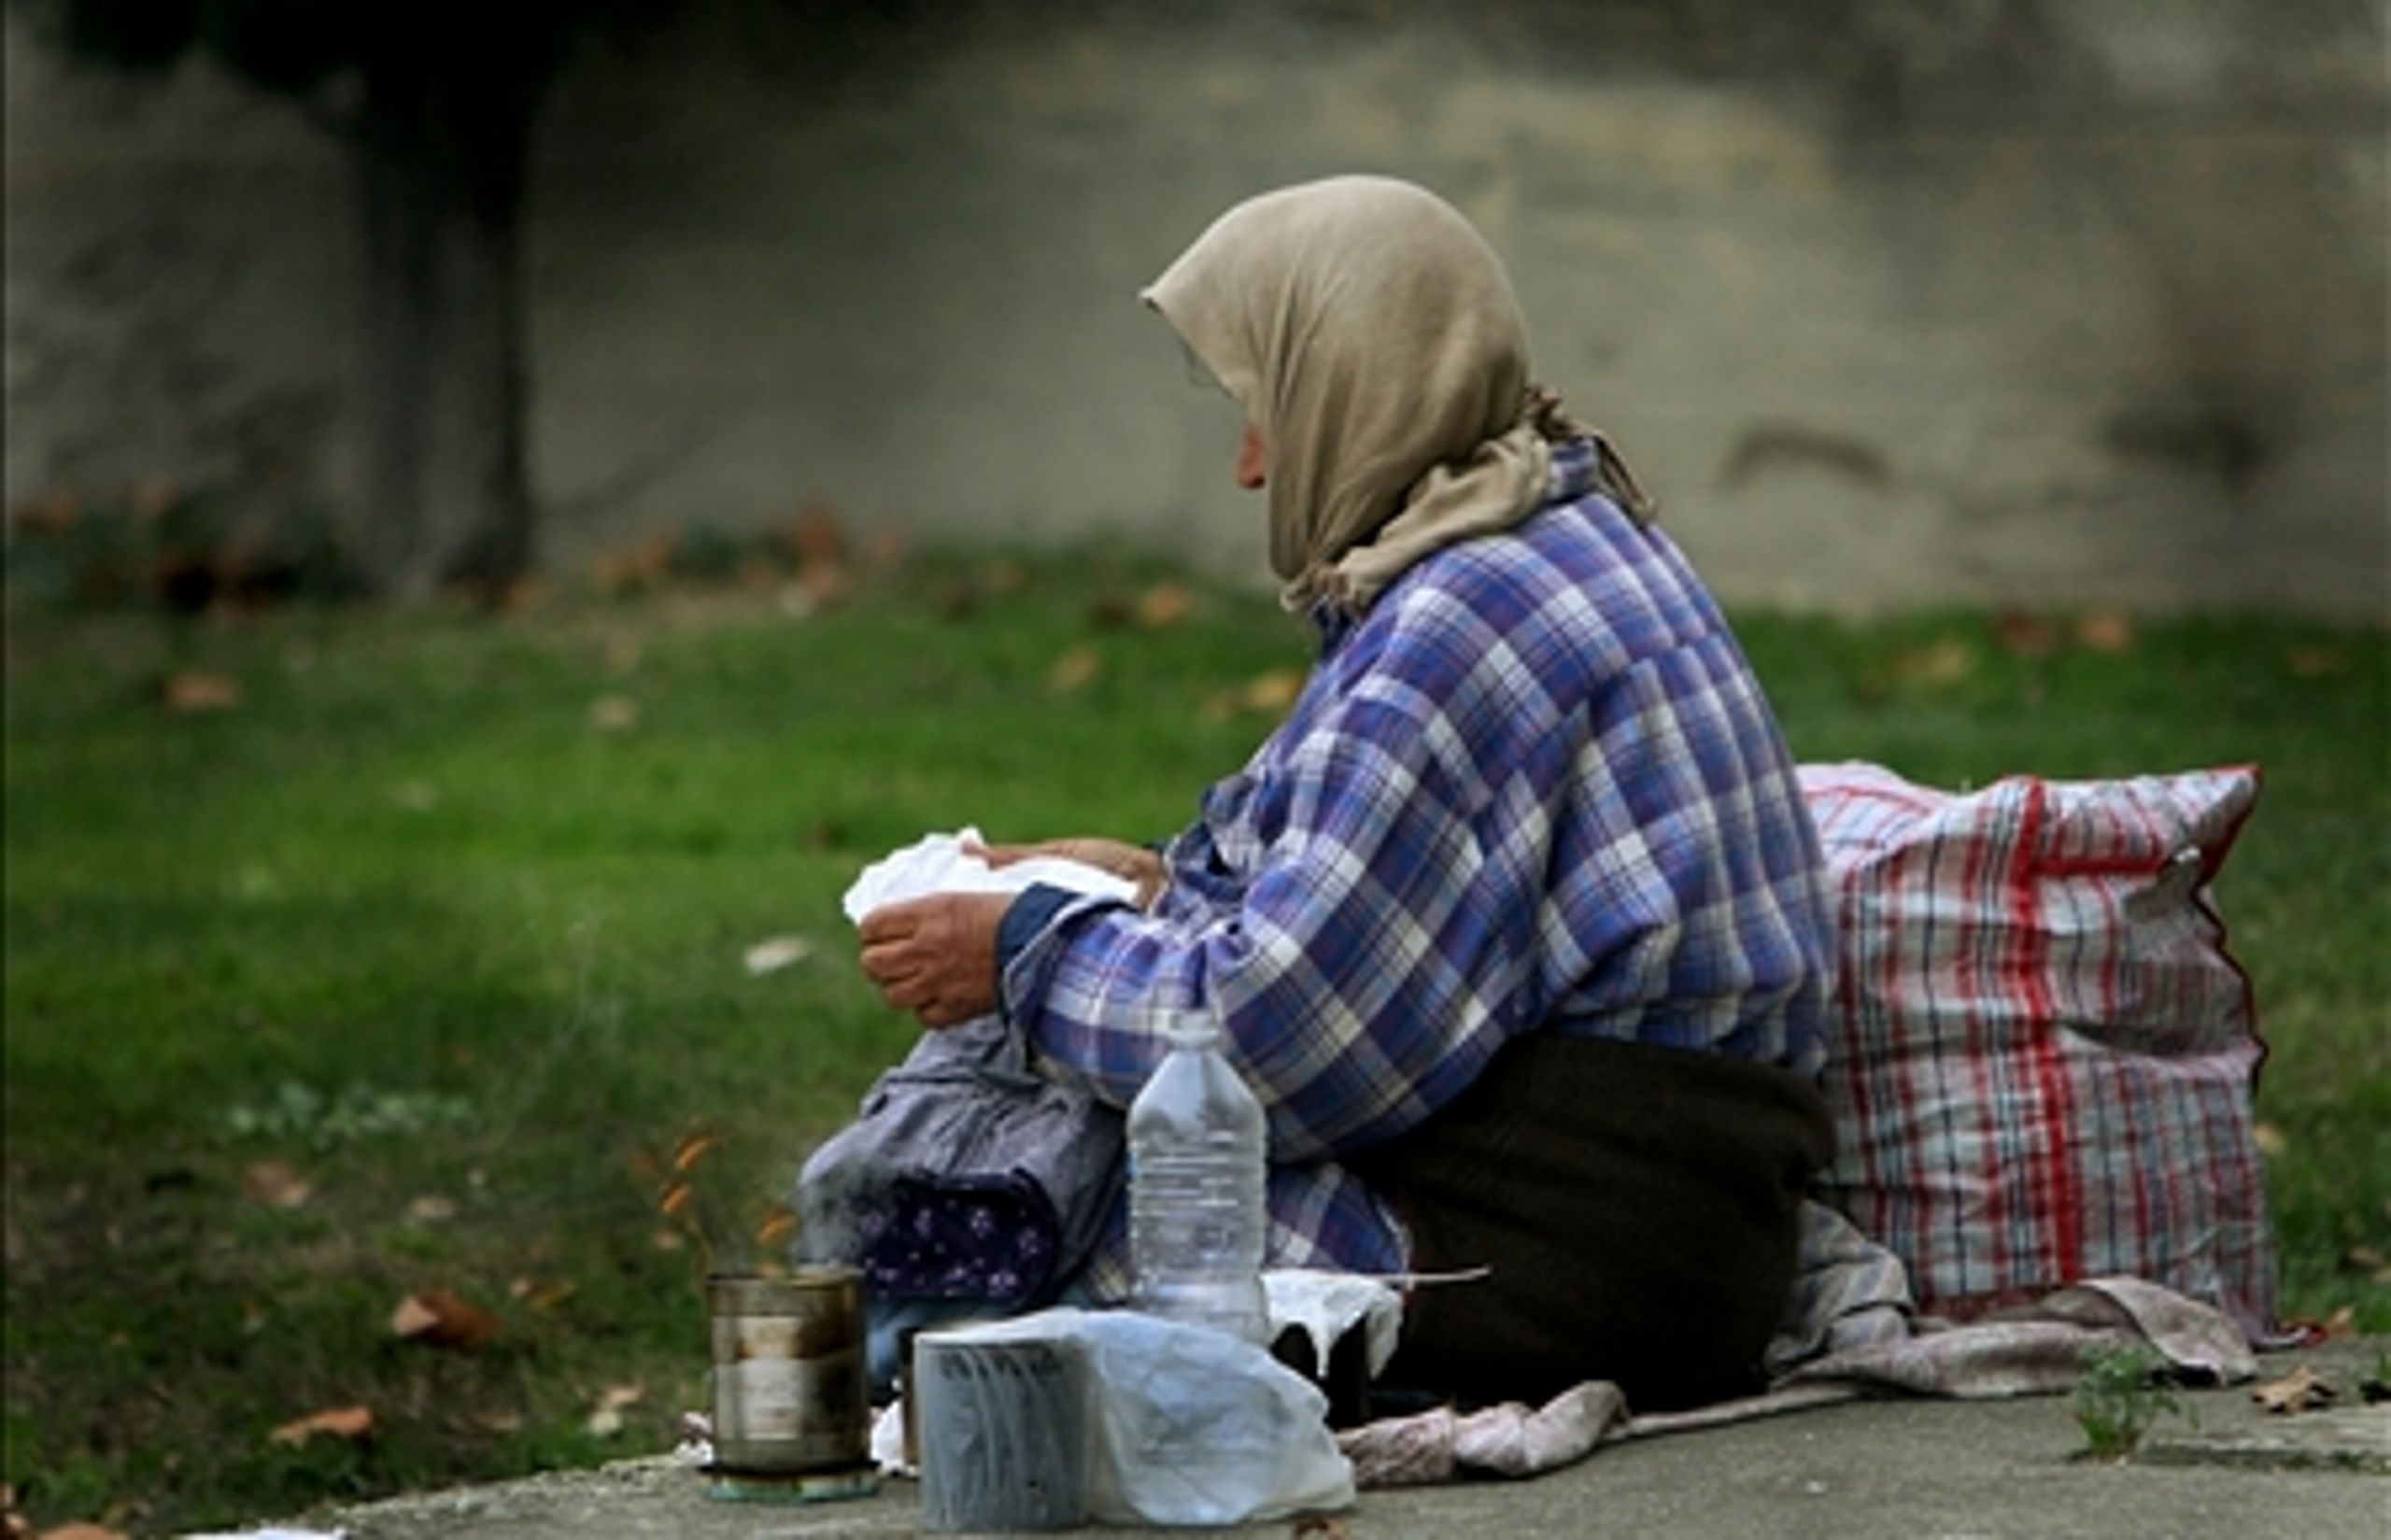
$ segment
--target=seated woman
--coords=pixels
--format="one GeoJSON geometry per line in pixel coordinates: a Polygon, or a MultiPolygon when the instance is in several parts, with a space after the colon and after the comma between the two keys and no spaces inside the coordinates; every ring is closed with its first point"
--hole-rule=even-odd
{"type": "MultiPolygon", "coordinates": [[[[1153,1023],[1167,1008],[1208,1008],[1269,1119],[1269,1264],[1386,1274],[1491,1267],[1483,1281],[1415,1289],[1387,1381],[1474,1402],[1543,1398],[1587,1378],[1618,1380],[1639,1411],[1687,1406],[1748,1389],[1791,1279],[1803,1187],[1832,1154],[1832,1129],[1809,1081],[1821,1062],[1832,948],[1824,866],[1779,728],[1728,625],[1611,446],[1531,382],[1523,322],[1503,263],[1465,219],[1428,191],[1394,179],[1347,176],[1266,193],[1223,215],[1144,294],[1246,416],[1235,479],[1267,495],[1269,555],[1288,604],[1316,629],[1319,654],[1299,701],[1246,766],[1205,793],[1197,820],[1157,851],[1087,838],[1046,844],[1136,881],[1134,899],[1032,888],[1019,896],[944,894],[884,907],[862,922],[862,966],[888,1000],[938,1034],[966,1024],[1001,1045],[1031,1083],[1082,1092],[1098,1115],[1127,1106],[1165,1050],[1153,1023]]],[[[1067,1281],[1074,1299],[1118,1300],[1128,1283],[1118,1192],[1101,1193],[1090,1255],[1067,1281]]]]}

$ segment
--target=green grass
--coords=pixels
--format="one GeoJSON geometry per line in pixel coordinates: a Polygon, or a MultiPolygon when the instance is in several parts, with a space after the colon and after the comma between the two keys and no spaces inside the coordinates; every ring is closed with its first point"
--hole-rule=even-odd
{"type": "MultiPolygon", "coordinates": [[[[1158,571],[1102,556],[1029,565],[920,561],[832,611],[797,619],[765,598],[683,593],[493,618],[290,611],[230,622],[46,612],[17,615],[9,634],[7,794],[7,1477],[36,1522],[109,1516],[132,1531],[235,1524],[336,1500],[664,1447],[680,1409],[703,1404],[698,1256],[660,1246],[654,1156],[699,1124],[725,1137],[708,1173],[752,1217],[913,1034],[859,980],[837,897],[860,864],[927,829],[975,821],[996,835],[1165,832],[1268,729],[1267,713],[1224,706],[1222,693],[1305,660],[1305,637],[1265,600],[1204,588],[1189,619],[1152,629],[1122,619],[1158,571]],[[388,1321],[403,1297],[446,1288],[500,1317],[499,1336],[474,1354],[395,1341],[388,1321]],[[373,1438],[276,1444],[271,1429],[325,1407],[360,1404],[376,1414],[373,1438]],[[161,683],[193,670],[238,682],[240,702],[214,713],[166,710],[161,683]],[[758,977],[742,966],[749,944],[785,934],[814,942],[810,960],[758,977]],[[602,1392],[643,1387],[611,1441],[587,1426],[602,1392]],[[251,1194],[276,1161],[309,1189],[290,1207],[251,1194]],[[1090,683],[1053,688],[1057,659],[1086,647],[1102,660],[1090,683]],[[637,707],[630,731],[595,727],[592,704],[616,696],[637,707]]],[[[1803,759],[1869,758],[1954,786],[2024,769],[2069,777],[2259,760],[2267,791],[2218,892],[2275,1048],[2261,1089],[2290,1308],[2391,1330],[2366,1253],[2391,1251],[2391,772],[2384,637],[2255,618],[2146,625],[2123,650],[2027,646],[1983,616],[1937,615],[1869,625],[1752,615],[1742,630],[1803,759]]]]}

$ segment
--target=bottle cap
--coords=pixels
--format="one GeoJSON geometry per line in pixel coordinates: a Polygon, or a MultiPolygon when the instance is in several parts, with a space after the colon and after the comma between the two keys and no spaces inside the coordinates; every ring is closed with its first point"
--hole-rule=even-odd
{"type": "Polygon", "coordinates": [[[1187,1010],[1170,1013],[1164,1018],[1160,1030],[1173,1047],[1200,1048],[1216,1041],[1221,1035],[1219,1021],[1210,1012],[1202,1010],[1187,1010]]]}

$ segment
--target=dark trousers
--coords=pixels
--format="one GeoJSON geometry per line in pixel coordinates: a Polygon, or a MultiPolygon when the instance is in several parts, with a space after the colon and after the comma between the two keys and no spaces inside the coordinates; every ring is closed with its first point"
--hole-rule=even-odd
{"type": "Polygon", "coordinates": [[[1833,1128],[1818,1093],[1793,1073],[1710,1053],[1537,1033],[1506,1045],[1471,1090],[1416,1130],[1348,1163],[1391,1202],[1410,1231],[1417,1271],[1492,1266],[1485,1281],[1420,1286],[1408,1298],[1399,1349],[1379,1382],[1392,1390],[1422,1391],[1472,1405],[1544,1400],[1586,1378],[1615,1380],[1635,1412],[1685,1408],[1757,1389],[1759,1357],[1778,1321],[1795,1268],[1799,1209],[1809,1178],[1832,1158],[1833,1128]]]}

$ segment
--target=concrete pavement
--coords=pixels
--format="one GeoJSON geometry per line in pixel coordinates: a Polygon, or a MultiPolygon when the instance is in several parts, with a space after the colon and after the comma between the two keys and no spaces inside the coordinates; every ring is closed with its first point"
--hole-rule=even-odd
{"type": "MultiPolygon", "coordinates": [[[[2312,1365],[2341,1389],[2333,1409],[2281,1417],[2260,1409],[2246,1386],[2182,1394],[2188,1416],[2164,1418],[2135,1461],[2110,1466],[2072,1458],[2084,1445],[2065,1395],[1997,1402],[1871,1400],[1606,1447],[1581,1463],[1535,1478],[1368,1492],[1337,1521],[1349,1540],[1533,1540],[1562,1536],[1692,1535],[1732,1540],[1908,1540],[1923,1536],[2106,1540],[2174,1536],[2248,1540],[2383,1540],[2391,1534],[2391,1404],[2361,1406],[2357,1391],[2391,1343],[2341,1342],[2261,1359],[2261,1382],[2312,1365]]],[[[803,1505],[761,1505],[712,1500],[698,1472],[659,1458],[347,1509],[319,1520],[356,1540],[553,1540],[583,1535],[686,1540],[801,1540],[915,1534],[920,1529],[919,1485],[891,1478],[873,1498],[803,1505]]],[[[1299,1525],[1283,1519],[1228,1533],[1289,1536],[1299,1525]]]]}

